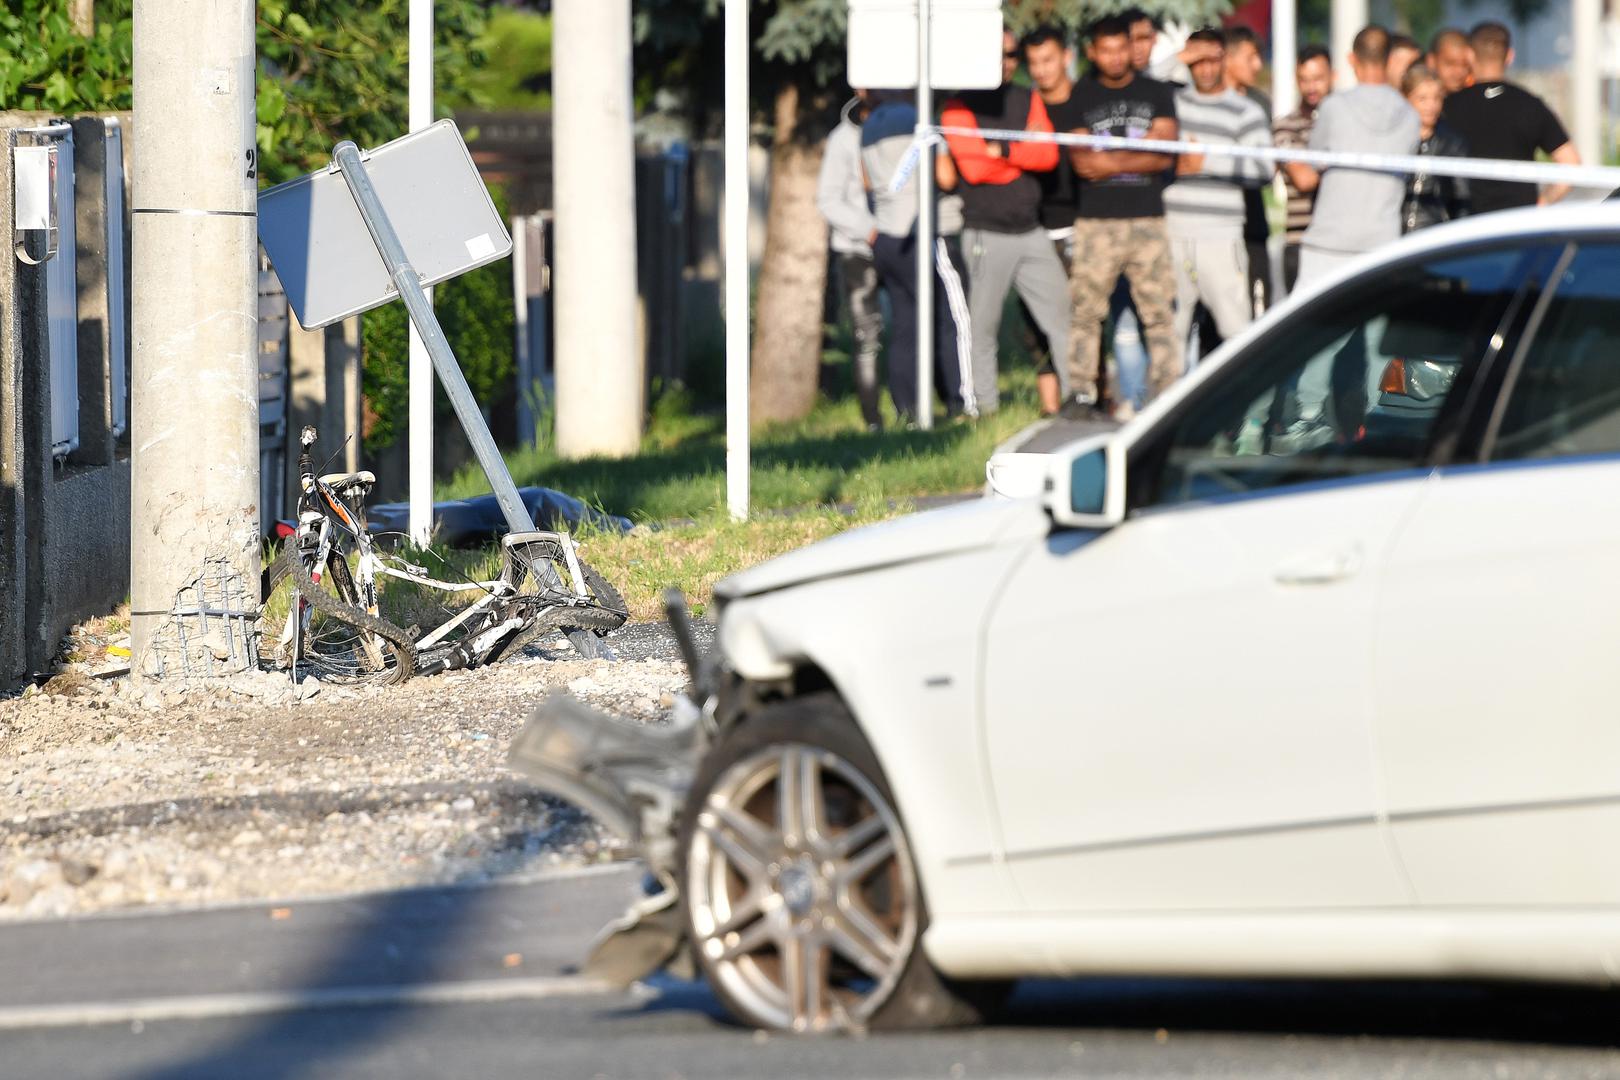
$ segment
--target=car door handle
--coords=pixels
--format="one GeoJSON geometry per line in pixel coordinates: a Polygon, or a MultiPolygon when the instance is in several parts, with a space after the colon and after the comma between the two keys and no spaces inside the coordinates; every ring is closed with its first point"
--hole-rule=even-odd
{"type": "Polygon", "coordinates": [[[1358,572],[1363,561],[1359,547],[1341,551],[1313,553],[1294,558],[1281,564],[1274,573],[1275,582],[1286,585],[1316,585],[1331,584],[1348,579],[1358,572]]]}

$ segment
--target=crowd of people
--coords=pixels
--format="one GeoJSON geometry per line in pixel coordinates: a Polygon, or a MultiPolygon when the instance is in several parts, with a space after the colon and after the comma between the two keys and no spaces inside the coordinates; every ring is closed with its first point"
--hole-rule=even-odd
{"type": "MultiPolygon", "coordinates": [[[[980,132],[1066,133],[1370,154],[1580,162],[1564,127],[1543,101],[1506,79],[1514,58],[1510,30],[1496,22],[1440,31],[1427,46],[1373,24],[1356,35],[1347,62],[1355,84],[1335,91],[1334,57],[1318,45],[1300,48],[1295,73],[1299,106],[1278,117],[1258,83],[1265,67],[1258,40],[1248,27],[1196,30],[1179,49],[1158,49],[1161,26],[1142,10],[1096,20],[1083,35],[1084,68],[1064,30],[1045,25],[1020,38],[1004,32],[1001,86],[946,97],[937,121],[948,131],[934,162],[934,387],[951,416],[980,417],[997,410],[1002,315],[1009,292],[1016,292],[1028,328],[1042,413],[1125,420],[1179,378],[1219,341],[1237,335],[1275,300],[1264,189],[1279,182],[1285,209],[1280,291],[1286,293],[1407,232],[1469,215],[1557,201],[1569,188],[1285,163],[1279,168],[1253,157],[1061,146],[1053,140],[985,138],[980,132]]],[[[887,385],[897,415],[908,424],[917,406],[917,109],[911,91],[857,91],[828,143],[818,191],[854,332],[854,373],[863,416],[872,430],[881,426],[879,369],[887,320],[887,385]]]]}

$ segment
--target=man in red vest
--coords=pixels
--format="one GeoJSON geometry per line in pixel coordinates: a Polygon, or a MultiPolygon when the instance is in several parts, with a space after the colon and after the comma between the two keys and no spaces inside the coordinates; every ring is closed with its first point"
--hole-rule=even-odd
{"type": "MultiPolygon", "coordinates": [[[[963,248],[970,282],[969,302],[973,344],[971,364],[974,400],[980,416],[997,410],[998,342],[1002,311],[1009,288],[1016,288],[1046,339],[1057,349],[1068,339],[1070,307],[1066,274],[1041,221],[1042,185],[1032,173],[1050,173],[1059,165],[1059,147],[1053,142],[987,140],[977,134],[946,136],[961,182],[958,191],[964,202],[963,248]]],[[[1012,83],[1022,55],[1014,35],[1003,32],[1003,84],[995,90],[965,93],[946,102],[941,123],[947,127],[1051,133],[1053,128],[1040,96],[1012,83]]],[[[1061,387],[1065,374],[1060,366],[1046,377],[1061,387]]],[[[1060,399],[1045,394],[1049,412],[1060,399]]]]}

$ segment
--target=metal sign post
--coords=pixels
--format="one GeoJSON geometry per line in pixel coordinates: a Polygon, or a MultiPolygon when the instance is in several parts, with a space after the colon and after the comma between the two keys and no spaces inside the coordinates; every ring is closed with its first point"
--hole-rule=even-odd
{"type": "MultiPolygon", "coordinates": [[[[916,224],[917,306],[917,391],[915,421],[922,431],[933,427],[934,294],[933,290],[934,206],[934,148],[925,144],[917,168],[918,211],[916,224]]],[[[923,137],[933,122],[933,100],[931,78],[931,19],[930,0],[917,0],[917,27],[918,72],[916,96],[916,134],[923,137]]]]}
{"type": "Polygon", "coordinates": [[[422,339],[448,397],[498,501],[510,532],[533,532],[533,524],[438,321],[418,273],[411,264],[368,175],[358,147],[351,141],[341,141],[334,150],[334,164],[342,175],[389,274],[392,283],[422,339]]]}
{"type": "Polygon", "coordinates": [[[747,520],[750,505],[750,344],[748,222],[749,200],[748,171],[749,122],[748,101],[748,0],[727,0],[725,12],[725,44],[726,48],[724,210],[725,232],[726,446],[726,484],[728,513],[735,520],[747,520]]]}
{"type": "MultiPolygon", "coordinates": [[[[847,77],[851,85],[871,89],[916,87],[917,135],[920,140],[934,129],[934,90],[943,86],[957,90],[992,89],[1001,84],[1003,14],[1000,0],[854,0],[849,0],[847,77]],[[914,34],[915,50],[894,47],[906,34],[914,34]]],[[[925,429],[932,427],[935,341],[933,284],[938,247],[933,146],[924,144],[916,164],[918,207],[916,222],[917,326],[917,395],[913,404],[916,424],[925,429]]]]}
{"type": "Polygon", "coordinates": [[[401,298],[512,532],[531,532],[534,527],[433,310],[425,285],[441,282],[508,255],[512,242],[454,124],[446,119],[365,153],[349,140],[337,145],[332,166],[259,193],[259,233],[301,325],[314,330],[401,298]]]}

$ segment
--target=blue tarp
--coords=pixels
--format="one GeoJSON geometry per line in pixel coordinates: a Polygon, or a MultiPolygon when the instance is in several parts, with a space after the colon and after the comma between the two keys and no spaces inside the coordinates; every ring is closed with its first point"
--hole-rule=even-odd
{"type": "MultiPolygon", "coordinates": [[[[509,531],[494,494],[469,499],[435,503],[433,517],[435,542],[453,547],[474,547],[489,543],[509,531]]],[[[634,524],[628,519],[596,510],[575,497],[548,488],[524,487],[518,492],[537,528],[562,531],[577,530],[583,523],[606,531],[628,532],[634,524]]],[[[371,506],[367,510],[368,522],[374,532],[408,532],[409,503],[399,502],[371,506]]]]}

